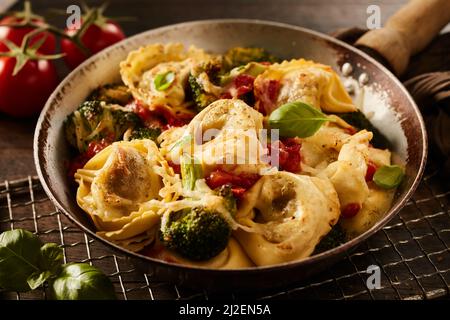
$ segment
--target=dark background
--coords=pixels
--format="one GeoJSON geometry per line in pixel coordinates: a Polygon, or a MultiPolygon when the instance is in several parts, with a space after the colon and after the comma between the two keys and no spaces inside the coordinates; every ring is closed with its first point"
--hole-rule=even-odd
{"type": "MultiPolygon", "coordinates": [[[[366,10],[369,4],[376,4],[380,6],[382,23],[407,0],[386,0],[382,1],[368,0],[243,0],[212,1],[202,0],[188,1],[176,0],[154,1],[132,0],[111,0],[106,14],[112,17],[135,17],[134,21],[120,22],[128,36],[153,28],[178,22],[202,19],[225,18],[248,18],[270,20],[297,25],[328,33],[337,29],[355,26],[365,28],[367,16],[366,10]]],[[[32,140],[36,119],[12,119],[0,113],[0,182],[7,179],[15,179],[35,174],[32,153],[32,140]]],[[[53,8],[65,11],[68,5],[81,3],[74,0],[32,0],[33,10],[38,14],[46,16],[51,23],[64,27],[66,17],[51,15],[49,9],[53,8]]],[[[87,1],[89,5],[99,5],[104,1],[87,1]]],[[[22,9],[22,0],[15,5],[12,9],[22,9]]],[[[64,70],[60,68],[60,72],[64,75],[64,70]]],[[[7,0],[0,0],[1,5],[7,0]]]]}

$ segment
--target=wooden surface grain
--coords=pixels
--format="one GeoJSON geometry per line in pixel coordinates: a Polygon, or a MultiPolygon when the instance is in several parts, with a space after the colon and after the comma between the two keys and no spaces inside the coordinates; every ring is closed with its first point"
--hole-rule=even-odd
{"type": "MultiPolygon", "coordinates": [[[[283,0],[272,1],[262,0],[228,0],[224,1],[198,0],[189,1],[179,0],[152,1],[136,0],[111,0],[107,14],[114,17],[121,16],[133,16],[137,20],[122,23],[127,35],[131,35],[160,26],[190,20],[221,18],[249,18],[270,20],[293,24],[328,33],[334,30],[351,26],[365,27],[367,16],[366,12],[368,5],[376,3],[381,9],[381,20],[384,21],[407,0],[386,0],[382,1],[364,0],[283,0]]],[[[32,145],[33,135],[36,119],[17,120],[0,113],[0,181],[7,179],[15,179],[35,174],[32,151],[32,145]]],[[[49,16],[48,8],[55,8],[65,10],[69,4],[75,4],[80,1],[68,0],[33,0],[32,5],[37,14],[49,16]]],[[[64,26],[64,17],[53,17],[48,20],[60,26],[64,26]]],[[[96,4],[100,1],[88,1],[89,4],[96,4]]],[[[20,2],[13,9],[21,8],[20,2]]]]}

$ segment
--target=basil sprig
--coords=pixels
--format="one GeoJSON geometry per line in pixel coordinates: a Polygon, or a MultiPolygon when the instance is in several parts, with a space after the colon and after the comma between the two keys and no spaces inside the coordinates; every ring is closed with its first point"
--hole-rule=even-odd
{"type": "Polygon", "coordinates": [[[36,235],[28,231],[20,229],[10,230],[0,234],[0,288],[12,291],[25,292],[36,289],[47,283],[54,299],[115,299],[114,289],[108,277],[98,269],[85,263],[63,264],[63,251],[61,247],[54,243],[43,244],[36,235]]]}
{"type": "Polygon", "coordinates": [[[383,166],[377,169],[373,177],[373,180],[376,185],[384,189],[391,189],[397,187],[402,181],[405,173],[403,168],[397,165],[390,165],[388,166],[383,166]]]}
{"type": "MultiPolygon", "coordinates": [[[[40,250],[42,243],[31,233],[24,230],[6,231],[0,235],[0,287],[1,287],[7,290],[12,290],[20,292],[25,292],[31,290],[27,280],[35,273],[40,271],[39,264],[41,254],[40,250]]],[[[32,278],[36,278],[35,274],[32,278]]]]}
{"type": "Polygon", "coordinates": [[[155,87],[158,91],[163,91],[168,89],[175,79],[175,73],[172,71],[166,71],[168,72],[158,74],[154,79],[154,83],[155,87]]]}
{"type": "Polygon", "coordinates": [[[269,124],[272,129],[279,129],[279,135],[283,137],[297,137],[304,138],[309,137],[315,134],[326,121],[334,121],[329,118],[319,110],[303,102],[298,101],[296,102],[286,103],[272,112],[269,118],[269,124]]]}

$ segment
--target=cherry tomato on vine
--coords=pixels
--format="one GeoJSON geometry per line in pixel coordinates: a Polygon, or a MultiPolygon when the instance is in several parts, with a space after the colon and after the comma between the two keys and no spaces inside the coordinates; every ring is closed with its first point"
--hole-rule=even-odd
{"type": "MultiPolygon", "coordinates": [[[[17,24],[23,21],[24,19],[13,16],[7,16],[0,20],[0,52],[7,52],[9,49],[2,41],[6,39],[10,41],[19,46],[20,46],[24,37],[29,33],[35,29],[31,27],[15,27],[5,26],[12,24],[17,24]]],[[[43,32],[35,35],[30,41],[30,45],[32,45],[44,37],[46,37],[45,41],[39,48],[38,52],[44,54],[54,54],[56,47],[56,39],[54,35],[49,32],[43,32]]],[[[32,23],[33,22],[39,25],[44,23],[43,21],[38,19],[32,19],[32,23]]]]}
{"type": "MultiPolygon", "coordinates": [[[[111,45],[124,39],[125,35],[123,31],[119,25],[111,20],[107,20],[105,23],[99,24],[93,24],[88,27],[81,39],[82,44],[93,54],[98,52],[111,45]]],[[[61,48],[64,54],[65,52],[64,60],[69,67],[73,69],[89,57],[81,51],[73,42],[68,39],[61,39],[61,48]]],[[[70,29],[66,29],[65,32],[70,35],[75,34],[76,30],[70,29]]]]}
{"type": "Polygon", "coordinates": [[[25,117],[33,115],[39,112],[44,105],[47,99],[58,83],[58,79],[56,70],[52,62],[48,60],[29,60],[17,74],[13,77],[13,72],[16,61],[16,58],[10,57],[0,57],[0,111],[16,117],[25,117]]]}

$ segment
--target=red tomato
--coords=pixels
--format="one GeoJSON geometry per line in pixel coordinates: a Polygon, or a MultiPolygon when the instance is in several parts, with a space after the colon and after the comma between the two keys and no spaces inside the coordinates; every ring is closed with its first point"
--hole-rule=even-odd
{"type": "Polygon", "coordinates": [[[225,89],[225,92],[221,94],[221,98],[224,99],[239,98],[244,95],[248,93],[253,91],[253,85],[255,78],[252,76],[244,74],[240,74],[242,75],[238,75],[225,89]]]}
{"type": "MultiPolygon", "coordinates": [[[[295,173],[301,171],[301,141],[297,138],[284,138],[279,141],[278,147],[279,165],[281,170],[287,171],[295,173]]],[[[277,150],[275,145],[268,144],[268,150],[270,155],[277,150]]]]}
{"type": "Polygon", "coordinates": [[[68,175],[70,178],[74,178],[74,176],[78,169],[83,168],[88,161],[98,153],[108,146],[114,142],[113,137],[109,137],[99,140],[91,141],[88,146],[86,152],[80,154],[70,161],[67,166],[68,175]]]}
{"type": "Polygon", "coordinates": [[[341,216],[344,218],[351,218],[357,215],[361,208],[361,205],[357,203],[348,203],[341,211],[341,216]]]}
{"type": "Polygon", "coordinates": [[[265,115],[270,115],[272,111],[276,109],[276,105],[275,103],[278,96],[281,85],[279,80],[264,80],[260,85],[255,87],[255,97],[257,101],[256,105],[256,109],[265,115]]]}
{"type": "Polygon", "coordinates": [[[145,125],[149,127],[157,127],[162,130],[166,130],[172,127],[179,127],[183,126],[191,121],[194,115],[195,114],[189,113],[183,113],[179,112],[175,113],[169,108],[164,106],[155,106],[153,111],[151,110],[139,101],[135,100],[127,105],[133,112],[137,114],[145,125]]]}
{"type": "Polygon", "coordinates": [[[157,127],[161,129],[161,130],[166,129],[165,121],[160,116],[155,114],[146,107],[140,102],[136,100],[134,100],[128,104],[127,107],[137,114],[144,124],[149,127],[157,127]]]}
{"type": "MultiPolygon", "coordinates": [[[[92,54],[96,53],[111,45],[124,39],[125,35],[120,26],[114,22],[109,21],[101,27],[95,24],[90,25],[81,39],[82,43],[89,49],[92,54]]],[[[61,39],[61,50],[66,54],[64,58],[67,65],[73,69],[76,67],[88,58],[73,42],[67,39],[61,39]]],[[[66,29],[66,33],[70,35],[75,34],[76,30],[70,30],[66,29]]]]}
{"type": "Polygon", "coordinates": [[[365,177],[365,181],[368,182],[372,181],[373,179],[373,177],[377,169],[377,167],[373,162],[369,161],[367,165],[367,169],[365,177]]]}
{"type": "Polygon", "coordinates": [[[241,74],[234,79],[234,84],[236,88],[236,97],[238,98],[247,93],[253,91],[253,85],[255,78],[249,75],[243,74],[241,74]]]}
{"type": "Polygon", "coordinates": [[[168,165],[174,170],[174,173],[179,174],[181,173],[181,168],[180,164],[176,164],[171,161],[168,161],[168,165]]]}
{"type": "Polygon", "coordinates": [[[15,64],[15,58],[7,57],[0,57],[0,111],[16,117],[23,117],[30,116],[37,113],[41,110],[49,96],[57,85],[58,81],[56,70],[52,62],[47,60],[29,60],[16,76],[12,75],[15,64]]]}
{"type": "MultiPolygon", "coordinates": [[[[12,16],[8,16],[0,20],[0,52],[5,52],[9,51],[8,47],[1,41],[8,40],[12,42],[18,46],[20,46],[24,37],[30,32],[35,29],[29,27],[23,28],[15,28],[7,26],[3,26],[1,25],[20,23],[23,19],[12,16]]],[[[48,32],[41,32],[32,37],[30,41],[30,45],[34,44],[37,41],[45,37],[47,38],[39,49],[38,48],[39,53],[46,54],[54,54],[56,46],[56,39],[54,35],[48,32]]],[[[40,24],[43,22],[34,18],[33,22],[40,24]]]]}
{"type": "Polygon", "coordinates": [[[98,153],[114,142],[114,138],[104,138],[98,141],[92,141],[90,142],[86,151],[86,155],[89,160],[93,157],[98,153]]]}
{"type": "Polygon", "coordinates": [[[232,188],[233,195],[239,199],[244,193],[244,192],[250,188],[259,180],[260,176],[257,174],[244,173],[237,175],[225,171],[221,169],[215,169],[206,179],[206,183],[211,189],[215,189],[224,185],[230,185],[232,188]]]}

